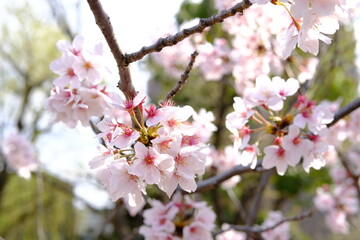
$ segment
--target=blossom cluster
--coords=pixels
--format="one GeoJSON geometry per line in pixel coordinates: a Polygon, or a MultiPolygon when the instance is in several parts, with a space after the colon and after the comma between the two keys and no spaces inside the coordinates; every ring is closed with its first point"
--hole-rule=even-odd
{"type": "MultiPolygon", "coordinates": [[[[278,226],[273,229],[263,232],[261,235],[265,240],[286,240],[290,239],[290,224],[287,222],[284,223],[278,226]]],[[[275,223],[279,222],[283,220],[283,216],[281,212],[279,211],[272,211],[270,212],[269,212],[267,217],[261,226],[263,227],[261,228],[273,227],[275,223]]]]}
{"type": "Polygon", "coordinates": [[[50,69],[60,76],[53,81],[54,86],[51,92],[51,96],[47,100],[45,104],[46,109],[52,113],[56,122],[63,122],[70,127],[75,127],[79,122],[84,126],[89,126],[89,121],[92,116],[100,117],[108,111],[106,110],[112,108],[111,104],[113,96],[105,88],[100,86],[102,72],[105,70],[103,55],[104,54],[102,44],[97,44],[91,51],[84,46],[84,39],[80,36],[76,36],[72,43],[65,40],[59,41],[57,44],[58,49],[62,52],[62,56],[50,64],[50,69]]]}
{"type": "Polygon", "coordinates": [[[178,107],[170,104],[165,104],[158,108],[154,104],[145,109],[143,105],[145,97],[141,91],[131,100],[127,100],[118,105],[114,104],[116,108],[128,114],[134,125],[133,127],[130,121],[115,115],[107,115],[97,126],[101,132],[98,136],[103,138],[105,145],[99,148],[102,152],[101,156],[95,157],[90,163],[91,168],[96,169],[96,175],[109,191],[113,201],[123,197],[130,207],[134,208],[134,212],[143,205],[143,196],[146,184],[155,184],[170,197],[178,186],[189,193],[196,190],[196,177],[205,173],[206,147],[204,142],[209,140],[211,134],[216,128],[211,122],[212,114],[202,110],[197,115],[191,106],[178,107]],[[140,120],[136,115],[136,111],[140,112],[140,120]],[[191,124],[189,119],[192,115],[194,120],[191,124]]]}
{"type": "Polygon", "coordinates": [[[324,140],[327,133],[327,129],[326,125],[332,121],[333,115],[324,104],[317,105],[312,101],[308,100],[304,95],[298,95],[297,100],[293,106],[286,110],[284,102],[290,96],[295,95],[299,88],[299,82],[295,79],[290,78],[286,81],[277,76],[271,79],[263,75],[257,78],[255,88],[247,89],[244,94],[244,98],[235,97],[233,106],[235,111],[228,114],[226,118],[226,127],[231,131],[234,141],[234,149],[247,156],[240,160],[240,164],[254,168],[257,163],[257,157],[260,153],[257,147],[261,139],[262,146],[267,145],[263,150],[264,154],[262,166],[267,169],[275,167],[279,175],[283,175],[289,166],[296,166],[303,158],[302,167],[308,172],[311,167],[317,169],[325,165],[324,154],[328,151],[329,146],[324,140]],[[251,139],[252,134],[257,138],[251,139]]]}
{"type": "Polygon", "coordinates": [[[286,30],[283,56],[286,58],[290,56],[292,51],[295,49],[296,45],[305,52],[309,52],[317,56],[319,49],[319,40],[329,44],[331,43],[331,39],[324,34],[334,34],[339,28],[339,20],[347,14],[346,10],[346,0],[332,0],[328,1],[324,0],[297,0],[290,6],[290,11],[285,3],[291,3],[287,0],[253,0],[254,3],[264,4],[270,2],[275,5],[281,5],[286,8],[292,21],[286,30]]]}
{"type": "Polygon", "coordinates": [[[31,172],[36,170],[38,166],[35,153],[34,148],[28,139],[24,136],[17,132],[9,136],[2,141],[2,149],[6,162],[10,168],[16,171],[19,176],[24,178],[29,179],[31,175],[31,172]]]}
{"type": "Polygon", "coordinates": [[[314,200],[315,207],[320,211],[325,214],[325,221],[327,226],[334,232],[346,234],[349,232],[349,224],[347,220],[349,215],[353,215],[359,212],[359,201],[357,191],[355,187],[352,179],[348,177],[345,168],[332,168],[331,174],[334,184],[332,188],[328,185],[324,185],[323,187],[317,189],[317,194],[314,200]]]}
{"type": "MultiPolygon", "coordinates": [[[[212,42],[207,41],[204,35],[195,35],[185,40],[178,45],[168,49],[165,49],[160,53],[154,56],[155,61],[163,67],[170,76],[177,77],[180,75],[184,65],[187,63],[190,53],[196,50],[199,54],[195,63],[198,68],[206,80],[213,80],[218,81],[227,76],[232,76],[234,80],[234,86],[238,94],[243,94],[244,89],[254,86],[254,81],[258,75],[280,75],[291,68],[291,75],[296,76],[302,82],[311,79],[318,63],[318,59],[310,57],[308,58],[300,57],[294,54],[291,59],[284,61],[283,53],[284,51],[284,34],[287,28],[292,24],[292,20],[285,8],[270,4],[263,5],[255,4],[242,15],[236,15],[230,18],[225,19],[221,26],[226,34],[216,38],[212,42]]],[[[215,6],[219,11],[231,7],[238,2],[234,0],[220,0],[215,2],[215,6]]],[[[180,26],[181,30],[185,26],[180,26]]],[[[190,25],[186,23],[182,25],[190,25]]]]}
{"type": "Polygon", "coordinates": [[[209,240],[213,239],[211,233],[215,225],[214,223],[216,217],[212,209],[204,202],[196,202],[187,197],[182,197],[181,194],[175,194],[172,200],[168,204],[163,204],[156,200],[153,201],[152,208],[145,210],[143,215],[145,225],[140,227],[139,231],[145,238],[145,240],[159,239],[176,240],[209,240]]]}

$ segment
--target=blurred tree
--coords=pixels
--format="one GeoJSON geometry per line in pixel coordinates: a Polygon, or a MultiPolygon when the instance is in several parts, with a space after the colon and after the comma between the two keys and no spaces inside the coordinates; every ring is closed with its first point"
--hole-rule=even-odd
{"type": "MultiPolygon", "coordinates": [[[[0,106],[1,116],[0,120],[1,130],[0,138],[4,138],[4,132],[15,127],[23,134],[35,142],[38,135],[49,130],[51,126],[41,121],[46,115],[43,109],[43,103],[51,88],[51,83],[55,76],[49,69],[49,63],[60,54],[55,47],[57,40],[67,38],[58,26],[51,21],[47,22],[37,17],[29,3],[18,6],[6,6],[7,22],[2,24],[1,29],[0,59],[2,63],[0,67],[0,82],[1,86],[0,99],[0,106]]],[[[76,223],[75,210],[72,203],[73,197],[72,186],[56,178],[45,173],[43,177],[40,172],[29,181],[21,179],[7,170],[4,158],[1,154],[0,162],[3,166],[0,173],[0,236],[10,239],[74,239],[76,234],[76,223]]],[[[43,171],[41,165],[39,171],[43,171]]]]}

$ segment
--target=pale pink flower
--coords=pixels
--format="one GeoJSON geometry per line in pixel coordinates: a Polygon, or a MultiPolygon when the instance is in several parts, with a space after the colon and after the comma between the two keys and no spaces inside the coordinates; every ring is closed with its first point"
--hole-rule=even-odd
{"type": "Polygon", "coordinates": [[[101,71],[102,73],[104,67],[103,65],[103,61],[104,61],[101,55],[90,54],[89,52],[83,52],[81,57],[77,58],[75,63],[74,66],[74,71],[79,78],[84,79],[85,79],[92,84],[96,85],[96,84],[100,83],[101,79],[101,71]]]}
{"type": "Polygon", "coordinates": [[[327,128],[326,124],[330,123],[333,119],[334,115],[333,113],[329,111],[328,107],[324,104],[321,104],[313,108],[309,108],[305,109],[300,113],[295,116],[294,120],[294,124],[299,127],[303,129],[307,126],[310,131],[315,134],[319,134],[322,130],[327,128]]]}
{"type": "Polygon", "coordinates": [[[171,233],[159,231],[154,231],[154,229],[147,226],[141,226],[139,230],[139,233],[143,235],[145,238],[145,240],[183,240],[178,237],[172,235],[171,233]]]}
{"type": "Polygon", "coordinates": [[[186,122],[194,113],[195,112],[191,106],[177,107],[172,106],[168,106],[160,109],[163,113],[164,117],[160,123],[163,127],[159,130],[166,132],[164,133],[168,134],[172,132],[186,134],[191,134],[195,133],[196,129],[195,127],[191,125],[186,122]]]}
{"type": "Polygon", "coordinates": [[[147,108],[145,109],[146,115],[147,120],[146,121],[147,126],[150,126],[155,125],[161,121],[164,117],[164,112],[157,109],[155,105],[153,104],[152,104],[147,108]]]}
{"type": "Polygon", "coordinates": [[[184,227],[183,232],[183,240],[211,240],[213,239],[210,231],[201,224],[195,221],[189,225],[184,227]]]}
{"type": "Polygon", "coordinates": [[[71,88],[79,88],[81,84],[79,79],[77,75],[76,75],[73,67],[76,60],[76,59],[77,58],[72,55],[63,55],[61,58],[54,61],[50,63],[50,69],[54,72],[60,75],[60,77],[54,80],[54,85],[57,86],[62,87],[62,88],[70,84],[71,88]]]}
{"type": "Polygon", "coordinates": [[[234,102],[233,106],[235,111],[230,113],[226,116],[226,123],[225,121],[226,126],[232,133],[237,134],[238,130],[243,128],[248,121],[248,120],[254,113],[254,111],[250,108],[245,100],[239,97],[234,97],[234,102]]]}
{"type": "Polygon", "coordinates": [[[330,212],[325,216],[325,221],[328,227],[334,232],[342,233],[343,234],[347,234],[349,231],[349,224],[346,219],[346,215],[344,211],[339,210],[335,210],[330,212]]]}
{"type": "Polygon", "coordinates": [[[135,160],[132,166],[131,173],[137,176],[142,179],[148,184],[159,184],[160,180],[162,174],[168,175],[174,171],[174,159],[170,155],[166,154],[159,154],[155,149],[151,147],[147,147],[143,144],[141,142],[137,142],[134,147],[135,151],[135,160]]]}
{"type": "Polygon", "coordinates": [[[113,103],[112,105],[118,109],[126,111],[132,111],[135,107],[139,106],[143,106],[142,105],[145,101],[146,96],[144,91],[139,91],[136,96],[132,99],[127,99],[120,104],[117,104],[113,103]]]}
{"type": "MultiPolygon", "coordinates": [[[[282,224],[271,230],[263,232],[261,235],[265,240],[286,240],[290,239],[290,235],[289,222],[286,222],[282,224]]],[[[269,212],[267,217],[263,224],[262,223],[262,227],[267,227],[272,226],[283,219],[283,214],[279,211],[272,211],[270,212],[269,212]]]]}
{"type": "Polygon", "coordinates": [[[291,78],[287,81],[284,80],[278,77],[274,77],[271,81],[266,75],[262,75],[256,78],[256,87],[245,91],[244,95],[249,107],[253,107],[261,105],[267,105],[271,109],[275,111],[281,110],[283,106],[283,101],[288,96],[294,95],[297,91],[299,87],[299,84],[297,80],[291,78]]]}
{"type": "Polygon", "coordinates": [[[198,113],[194,112],[192,116],[194,120],[192,124],[192,125],[196,127],[197,129],[195,134],[199,137],[200,142],[205,143],[209,142],[210,139],[212,135],[217,129],[217,128],[213,123],[215,119],[214,114],[210,111],[206,111],[204,108],[200,109],[198,113]]]}
{"type": "Polygon", "coordinates": [[[250,168],[255,169],[255,168],[257,164],[257,157],[260,153],[259,148],[255,144],[253,145],[249,145],[245,147],[244,148],[241,153],[240,160],[240,164],[242,164],[244,166],[250,166],[250,168]]]}
{"type": "Polygon", "coordinates": [[[181,188],[188,192],[192,192],[196,190],[197,187],[195,179],[196,175],[200,175],[204,174],[205,168],[205,160],[206,156],[200,152],[200,148],[193,146],[181,147],[181,139],[176,139],[172,144],[172,146],[168,153],[173,156],[175,163],[175,169],[173,173],[169,175],[163,175],[161,180],[158,186],[169,195],[170,197],[179,183],[181,188]]]}
{"type": "Polygon", "coordinates": [[[64,54],[68,54],[70,53],[75,56],[81,56],[83,48],[84,43],[84,39],[82,36],[78,35],[73,39],[73,41],[71,44],[69,41],[65,40],[61,40],[57,42],[57,48],[64,54]]]}
{"type": "Polygon", "coordinates": [[[202,72],[206,80],[219,80],[225,75],[231,73],[233,67],[233,63],[229,59],[230,52],[231,50],[228,43],[226,39],[216,38],[213,44],[207,42],[198,46],[198,50],[199,54],[196,64],[199,65],[199,68],[202,72]]]}
{"type": "Polygon", "coordinates": [[[316,192],[317,192],[316,196],[314,199],[314,204],[317,209],[323,212],[327,212],[334,209],[336,205],[336,203],[334,197],[323,189],[324,188],[318,188],[316,192]]]}
{"type": "Polygon", "coordinates": [[[280,146],[276,145],[272,145],[264,148],[264,151],[265,155],[262,162],[262,166],[266,169],[269,169],[273,167],[276,167],[277,173],[282,176],[286,171],[288,166],[295,166],[296,164],[295,160],[292,154],[287,150],[286,150],[280,146]]]}
{"type": "Polygon", "coordinates": [[[143,204],[144,200],[142,196],[142,191],[144,191],[144,187],[142,183],[137,176],[130,173],[131,168],[126,161],[121,159],[117,159],[116,161],[111,162],[111,164],[106,168],[99,169],[96,173],[97,178],[104,184],[108,191],[113,201],[115,201],[120,198],[124,198],[127,204],[132,207],[135,207],[143,204]]]}
{"type": "Polygon", "coordinates": [[[216,236],[216,240],[246,240],[246,233],[237,231],[232,229],[230,229],[216,236]]]}
{"type": "Polygon", "coordinates": [[[169,203],[165,205],[160,202],[161,201],[153,200],[152,203],[152,208],[145,210],[143,215],[144,217],[144,223],[150,226],[156,231],[162,231],[170,233],[173,233],[175,230],[175,226],[173,222],[172,222],[174,218],[178,212],[178,208],[176,207],[171,203],[169,203]]]}
{"type": "Polygon", "coordinates": [[[112,134],[110,144],[119,148],[125,148],[130,146],[138,139],[140,135],[139,132],[126,125],[122,124],[118,124],[118,125],[112,134]]]}
{"type": "Polygon", "coordinates": [[[292,124],[289,128],[289,131],[287,135],[283,137],[282,141],[282,145],[284,149],[288,151],[291,154],[295,164],[299,163],[301,157],[306,156],[307,154],[313,146],[313,143],[308,139],[303,139],[300,135],[300,129],[296,126],[292,124]]]}
{"type": "Polygon", "coordinates": [[[310,168],[313,168],[317,170],[325,166],[326,162],[324,158],[325,153],[332,147],[325,142],[324,141],[323,137],[319,135],[308,135],[308,137],[313,143],[312,148],[304,156],[303,162],[302,166],[306,172],[309,172],[310,168]]]}
{"type": "Polygon", "coordinates": [[[91,169],[95,169],[101,167],[106,166],[106,160],[110,158],[110,162],[114,160],[114,151],[116,150],[109,146],[98,145],[98,149],[101,153],[101,155],[99,156],[94,157],[89,163],[89,165],[91,169]]]}
{"type": "Polygon", "coordinates": [[[2,142],[2,149],[6,162],[10,168],[16,171],[19,176],[28,179],[31,177],[31,172],[37,170],[38,164],[36,158],[36,154],[33,146],[29,140],[28,140],[21,134],[17,132],[5,138],[2,142]]]}

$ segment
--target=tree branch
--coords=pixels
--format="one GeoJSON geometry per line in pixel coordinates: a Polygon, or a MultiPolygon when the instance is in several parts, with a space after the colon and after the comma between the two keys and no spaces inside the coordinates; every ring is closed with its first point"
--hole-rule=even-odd
{"type": "Polygon", "coordinates": [[[253,198],[250,210],[246,220],[246,224],[250,226],[253,224],[258,212],[262,196],[266,186],[273,172],[274,171],[267,171],[269,172],[265,172],[261,177],[261,179],[256,191],[254,198],[253,198]]]}
{"type": "Polygon", "coordinates": [[[254,227],[246,225],[241,226],[237,225],[230,225],[229,228],[221,232],[229,231],[228,230],[232,229],[248,233],[260,233],[268,231],[273,229],[284,223],[292,221],[297,221],[302,220],[306,218],[311,217],[316,211],[317,210],[313,209],[308,212],[303,213],[297,216],[292,217],[290,218],[286,218],[279,221],[270,226],[264,227],[254,227]]]}
{"type": "Polygon", "coordinates": [[[217,23],[221,22],[225,19],[238,13],[242,15],[244,10],[248,8],[252,5],[249,0],[243,0],[243,1],[226,10],[223,10],[216,14],[208,18],[200,19],[199,23],[193,27],[184,29],[174,35],[167,37],[158,39],[158,41],[153,45],[141,48],[141,50],[137,52],[129,54],[125,54],[125,60],[127,64],[137,61],[141,59],[146,55],[153,52],[159,52],[165,47],[171,46],[175,45],[183,40],[188,37],[196,33],[201,33],[204,29],[217,23]]]}
{"type": "Polygon", "coordinates": [[[356,175],[352,172],[351,167],[347,159],[342,153],[338,151],[338,155],[340,160],[348,175],[353,181],[352,184],[356,190],[357,192],[358,198],[360,201],[360,187],[358,183],[359,179],[359,176],[356,175]]]}
{"type": "Polygon", "coordinates": [[[198,56],[198,52],[196,51],[191,54],[191,58],[184,72],[181,76],[181,78],[174,87],[167,95],[165,99],[164,99],[162,103],[168,102],[170,100],[178,93],[186,82],[189,77],[189,74],[192,69],[192,68],[197,56],[198,56]]]}
{"type": "Polygon", "coordinates": [[[338,110],[335,114],[333,121],[328,124],[327,123],[327,127],[330,127],[337,123],[338,121],[346,116],[360,107],[360,98],[357,98],[349,104],[338,110]]]}
{"type": "Polygon", "coordinates": [[[132,83],[130,72],[128,67],[128,63],[126,62],[123,54],[116,40],[109,16],[106,14],[99,0],[87,0],[87,1],[94,16],[97,24],[102,32],[113,55],[117,63],[118,70],[119,72],[120,80],[118,84],[119,89],[122,91],[127,99],[132,99],[136,96],[136,92],[134,87],[132,83]]]}
{"type": "Polygon", "coordinates": [[[229,170],[215,176],[209,178],[205,180],[198,182],[197,187],[195,193],[203,192],[214,188],[226,180],[234,176],[242,174],[248,172],[262,172],[267,171],[270,169],[265,169],[261,166],[261,162],[259,162],[256,167],[253,170],[249,167],[245,167],[241,165],[238,165],[229,170]]]}

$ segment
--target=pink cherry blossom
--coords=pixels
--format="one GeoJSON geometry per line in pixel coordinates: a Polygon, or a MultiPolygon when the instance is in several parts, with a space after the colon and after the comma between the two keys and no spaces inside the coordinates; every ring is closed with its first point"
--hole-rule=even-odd
{"type": "Polygon", "coordinates": [[[127,204],[133,207],[137,206],[142,205],[144,200],[142,196],[142,191],[144,191],[143,183],[139,179],[137,176],[130,173],[131,168],[126,161],[119,159],[116,161],[114,161],[108,166],[98,170],[95,174],[106,187],[113,201],[115,201],[120,198],[124,198],[127,204]]]}
{"type": "Polygon", "coordinates": [[[339,210],[334,210],[325,216],[325,221],[328,226],[333,232],[337,232],[341,233],[346,234],[349,232],[349,224],[346,219],[346,215],[343,211],[339,210]]]}
{"type": "Polygon", "coordinates": [[[84,43],[84,39],[82,36],[78,35],[76,35],[72,43],[66,40],[62,40],[58,41],[57,46],[58,49],[64,54],[69,54],[69,53],[75,56],[81,56],[83,48],[84,43]]]}
{"type": "Polygon", "coordinates": [[[79,78],[84,79],[85,79],[94,85],[100,83],[101,79],[101,73],[103,70],[103,60],[101,55],[98,55],[92,54],[88,52],[83,52],[82,56],[76,59],[76,61],[74,65],[74,71],[79,78]]]}
{"type": "Polygon", "coordinates": [[[300,130],[297,126],[293,125],[292,124],[289,128],[289,132],[288,133],[282,140],[282,144],[283,148],[289,152],[292,156],[292,158],[295,162],[296,164],[300,162],[301,157],[305,156],[313,147],[313,143],[308,139],[303,139],[300,135],[300,130]]]}
{"type": "MultiPolygon", "coordinates": [[[[282,224],[271,230],[263,232],[261,235],[265,240],[286,240],[290,239],[289,227],[289,222],[286,222],[282,224]]],[[[262,227],[267,227],[272,226],[277,222],[281,221],[283,218],[282,212],[278,211],[273,211],[268,213],[268,215],[266,219],[262,225],[262,227]]]]}
{"type": "Polygon", "coordinates": [[[63,55],[61,58],[54,61],[50,64],[50,69],[54,72],[60,75],[60,77],[54,80],[54,85],[62,88],[70,84],[71,88],[79,88],[81,84],[80,85],[80,80],[78,76],[75,73],[74,68],[74,64],[77,58],[71,55],[63,55]]]}
{"type": "Polygon", "coordinates": [[[137,176],[142,179],[148,184],[159,184],[160,180],[162,174],[168,175],[174,171],[174,159],[170,155],[166,154],[159,154],[155,149],[151,147],[147,147],[140,142],[137,142],[134,147],[135,151],[135,160],[132,166],[131,173],[137,176]]]}
{"type": "Polygon", "coordinates": [[[295,160],[293,156],[290,151],[284,149],[283,147],[275,145],[271,145],[264,148],[264,151],[265,155],[263,160],[262,165],[265,169],[269,169],[273,167],[276,167],[277,172],[279,175],[283,175],[286,171],[288,166],[295,166],[296,164],[295,160]]]}
{"type": "Polygon", "coordinates": [[[17,132],[9,136],[4,139],[1,144],[3,153],[7,164],[11,168],[16,171],[19,176],[28,179],[31,177],[31,172],[37,170],[38,165],[34,148],[30,141],[25,138],[26,137],[17,132]]]}

